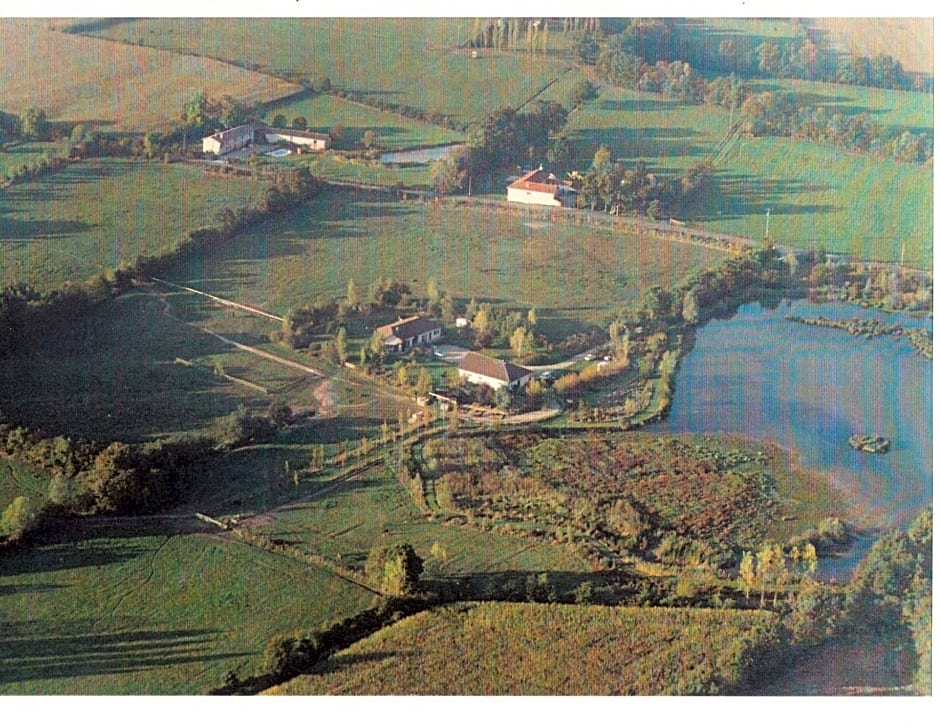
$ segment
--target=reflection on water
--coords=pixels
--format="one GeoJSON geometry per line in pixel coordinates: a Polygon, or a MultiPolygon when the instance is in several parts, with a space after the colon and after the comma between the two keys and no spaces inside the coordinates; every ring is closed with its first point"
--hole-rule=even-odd
{"type": "MultiPolygon", "coordinates": [[[[770,441],[796,454],[794,465],[822,472],[849,503],[852,521],[864,527],[903,526],[932,499],[932,380],[931,361],[916,354],[908,339],[886,336],[867,339],[836,329],[813,327],[785,320],[786,315],[837,317],[877,317],[909,327],[932,327],[930,320],[863,309],[840,303],[812,304],[806,301],[785,302],[773,309],[763,309],[757,303],[745,305],[730,319],[712,321],[697,331],[694,350],[682,360],[676,382],[676,392],[670,416],[659,428],[671,432],[727,432],[770,441]],[[892,440],[891,450],[886,455],[867,455],[851,449],[846,442],[852,433],[878,433],[892,440]]],[[[861,545],[840,563],[828,562],[822,576],[844,576],[866,549],[861,545]]]]}

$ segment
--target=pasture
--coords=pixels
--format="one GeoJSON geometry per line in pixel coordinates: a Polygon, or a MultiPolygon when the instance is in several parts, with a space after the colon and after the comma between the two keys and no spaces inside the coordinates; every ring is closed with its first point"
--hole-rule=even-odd
{"type": "Polygon", "coordinates": [[[311,93],[292,97],[267,105],[264,116],[270,121],[276,114],[283,114],[289,123],[297,116],[305,116],[312,130],[327,133],[339,126],[343,127],[344,132],[341,138],[333,140],[333,146],[339,148],[358,148],[365,132],[370,130],[376,135],[376,145],[381,148],[396,149],[463,141],[466,135],[386,111],[377,110],[362,104],[328,95],[311,93]]]}
{"type": "Polygon", "coordinates": [[[38,179],[0,191],[0,285],[23,281],[42,291],[60,287],[65,281],[81,281],[125,263],[133,263],[141,254],[152,254],[177,247],[186,231],[217,223],[214,216],[221,206],[236,208],[257,202],[264,190],[262,182],[206,174],[188,165],[108,159],[74,163],[38,179]]]}
{"type": "Polygon", "coordinates": [[[241,235],[209,255],[192,255],[167,274],[172,280],[240,302],[260,306],[279,314],[325,297],[344,298],[348,281],[354,280],[362,297],[379,275],[409,283],[416,296],[424,296],[428,279],[434,277],[443,289],[450,291],[461,309],[471,297],[527,309],[535,306],[548,332],[559,326],[602,324],[610,314],[635,301],[653,284],[672,287],[689,273],[719,262],[725,254],[696,245],[668,242],[550,218],[546,209],[508,211],[499,207],[405,203],[332,189],[303,207],[241,235]]]}
{"type": "MultiPolygon", "coordinates": [[[[770,240],[808,250],[822,246],[832,252],[850,252],[867,259],[899,261],[904,247],[904,263],[927,269],[932,265],[932,174],[929,168],[854,154],[817,143],[768,137],[736,139],[715,161],[715,173],[705,195],[705,207],[689,215],[691,221],[707,230],[762,240],[770,208],[770,240]]],[[[651,94],[607,88],[600,97],[574,115],[568,126],[580,167],[587,168],[597,147],[603,143],[626,165],[643,159],[656,174],[676,175],[707,158],[727,131],[730,113],[714,107],[682,104],[651,94]]],[[[918,94],[803,82],[775,81],[760,88],[793,90],[804,102],[831,106],[855,113],[867,110],[879,124],[923,131],[933,127],[930,97],[918,94]]]]}
{"type": "Polygon", "coordinates": [[[177,125],[184,102],[196,91],[204,90],[209,96],[219,97],[226,93],[236,95],[241,101],[265,103],[298,91],[299,87],[282,80],[214,60],[84,36],[54,31],[55,22],[44,19],[2,18],[0,22],[0,33],[4,48],[4,72],[0,78],[0,109],[18,114],[30,107],[43,108],[51,121],[90,124],[105,131],[128,132],[165,131],[177,125]]]}
{"type": "Polygon", "coordinates": [[[759,675],[767,655],[778,642],[776,616],[770,612],[504,603],[459,603],[407,618],[330,657],[316,673],[303,675],[266,693],[289,695],[345,694],[368,695],[688,695],[733,694],[759,675]]]}
{"type": "Polygon", "coordinates": [[[266,399],[255,391],[213,376],[210,362],[231,350],[216,339],[164,316],[164,303],[148,294],[128,294],[99,307],[95,312],[38,339],[39,344],[3,361],[7,375],[0,377],[0,399],[7,419],[32,428],[40,427],[50,435],[62,434],[101,441],[141,441],[208,428],[216,419],[244,404],[262,404],[266,399]],[[184,366],[174,362],[177,358],[206,361],[207,369],[184,366]]]}
{"type": "Polygon", "coordinates": [[[0,694],[42,695],[171,694],[199,694],[221,686],[229,669],[243,676],[264,671],[263,648],[273,636],[298,629],[312,629],[370,607],[374,595],[321,569],[211,534],[145,534],[138,525],[133,535],[118,531],[55,544],[37,546],[0,561],[0,620],[4,625],[0,645],[0,694]]]}
{"type": "MultiPolygon", "coordinates": [[[[289,542],[301,549],[352,567],[361,567],[370,549],[381,542],[408,542],[425,561],[426,576],[468,580],[468,586],[477,589],[484,588],[489,576],[523,578],[526,573],[567,572],[574,577],[589,570],[587,563],[569,548],[512,534],[495,532],[426,517],[408,492],[386,470],[375,468],[349,481],[320,488],[309,497],[265,514],[255,526],[269,536],[289,542]],[[445,554],[443,558],[436,554],[441,548],[445,554]]],[[[387,465],[394,470],[398,452],[387,456],[387,465]]]]}
{"type": "MultiPolygon", "coordinates": [[[[457,18],[217,18],[207,19],[151,18],[119,20],[88,29],[97,36],[182,53],[201,55],[288,78],[318,79],[326,75],[335,87],[363,92],[374,98],[453,116],[464,121],[482,120],[496,108],[506,105],[519,106],[564,71],[568,62],[554,51],[560,40],[552,40],[549,55],[487,50],[475,58],[459,47],[467,41],[473,20],[457,18]]],[[[308,117],[313,126],[320,122],[308,117]]]]}
{"type": "Polygon", "coordinates": [[[23,166],[27,166],[40,160],[48,154],[54,154],[56,150],[56,144],[47,142],[19,142],[0,146],[0,179],[14,172],[23,166]]]}

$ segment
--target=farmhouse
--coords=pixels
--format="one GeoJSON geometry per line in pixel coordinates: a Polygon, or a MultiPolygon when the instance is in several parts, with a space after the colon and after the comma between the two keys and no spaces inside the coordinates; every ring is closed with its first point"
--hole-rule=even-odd
{"type": "Polygon", "coordinates": [[[532,372],[526,368],[498,359],[492,358],[472,351],[467,353],[458,365],[458,371],[461,379],[473,384],[484,384],[495,390],[506,387],[513,390],[526,385],[532,376],[532,372]]]}
{"type": "Polygon", "coordinates": [[[420,316],[413,316],[376,329],[376,334],[381,337],[383,348],[386,352],[392,352],[403,353],[417,346],[430,343],[442,337],[442,324],[434,320],[420,316]]]}
{"type": "Polygon", "coordinates": [[[203,152],[221,156],[253,144],[285,144],[303,149],[324,150],[329,148],[331,140],[330,135],[314,132],[270,127],[259,121],[252,120],[245,124],[221,131],[203,138],[203,152]]]}
{"type": "Polygon", "coordinates": [[[551,206],[564,206],[569,205],[575,191],[572,187],[566,185],[553,173],[545,171],[541,166],[539,168],[527,173],[507,186],[507,201],[551,206]]]}

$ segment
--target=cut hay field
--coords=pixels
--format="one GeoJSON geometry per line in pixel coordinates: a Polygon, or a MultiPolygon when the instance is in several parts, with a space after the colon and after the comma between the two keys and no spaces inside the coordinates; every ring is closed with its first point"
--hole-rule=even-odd
{"type": "Polygon", "coordinates": [[[890,55],[899,60],[906,71],[932,74],[934,70],[934,52],[933,19],[928,17],[922,18],[893,18],[822,18],[813,20],[813,25],[827,34],[828,45],[836,50],[871,57],[884,53],[890,55]]]}
{"type": "Polygon", "coordinates": [[[200,694],[221,686],[229,669],[243,676],[264,671],[263,650],[271,637],[298,629],[312,630],[370,607],[374,595],[323,570],[240,543],[207,535],[145,535],[95,536],[76,541],[35,547],[0,560],[0,694],[46,695],[165,694],[200,694]]]}
{"type": "Polygon", "coordinates": [[[287,77],[317,79],[326,75],[335,87],[363,92],[374,98],[450,115],[465,121],[480,120],[500,106],[521,104],[548,82],[560,75],[568,62],[558,54],[546,56],[487,51],[477,58],[457,48],[467,40],[472,20],[455,18],[222,18],[204,19],[151,18],[127,20],[88,30],[98,36],[156,47],[179,53],[191,53],[220,59],[287,77]]]}
{"type": "Polygon", "coordinates": [[[96,38],[71,35],[50,29],[50,20],[3,18],[0,22],[0,43],[4,50],[4,72],[0,78],[0,110],[18,114],[30,107],[43,108],[50,120],[92,124],[107,131],[130,132],[165,130],[177,125],[184,102],[196,91],[204,90],[208,95],[218,97],[228,92],[243,101],[264,103],[297,92],[300,88],[282,80],[217,61],[96,38]]]}
{"type": "MultiPolygon", "coordinates": [[[[768,137],[736,140],[716,161],[716,173],[707,191],[705,208],[689,219],[709,230],[762,240],[768,207],[771,211],[770,234],[772,241],[806,249],[821,246],[832,252],[849,252],[873,260],[899,261],[904,247],[904,263],[924,268],[932,266],[932,210],[933,184],[931,169],[842,151],[826,145],[768,137]]],[[[727,130],[729,115],[713,107],[678,104],[650,94],[606,88],[601,96],[574,115],[568,126],[581,167],[589,166],[598,144],[605,143],[625,164],[644,159],[654,172],[674,175],[705,159],[727,130]]],[[[776,81],[760,87],[770,89],[791,89],[806,101],[813,94],[817,105],[829,104],[856,112],[868,110],[879,123],[922,131],[933,129],[932,97],[916,94],[813,83],[776,81]]]]}
{"type": "Polygon", "coordinates": [[[0,285],[23,281],[42,291],[57,287],[68,280],[80,281],[125,262],[133,263],[140,254],[152,254],[179,245],[186,231],[214,223],[216,211],[222,206],[238,208],[257,200],[263,192],[263,184],[250,180],[206,175],[193,167],[177,164],[150,163],[111,159],[74,163],[41,178],[0,191],[0,285]]]}
{"type": "Polygon", "coordinates": [[[556,322],[569,325],[601,324],[607,315],[635,301],[651,285],[673,286],[691,271],[719,262],[725,254],[699,246],[666,242],[548,219],[545,209],[510,211],[498,208],[394,202],[332,190],[294,212],[236,238],[210,255],[192,255],[167,274],[172,280],[240,302],[261,306],[280,314],[323,297],[344,297],[348,280],[354,280],[363,295],[375,279],[382,275],[409,283],[417,295],[423,295],[428,278],[433,277],[463,305],[472,297],[525,308],[535,306],[550,331],[556,322]]]}
{"type": "Polygon", "coordinates": [[[692,695],[736,693],[749,678],[758,678],[761,658],[775,646],[778,617],[768,612],[497,603],[465,603],[411,616],[330,657],[316,674],[303,675],[266,693],[284,695],[349,694],[363,695],[692,695]]]}

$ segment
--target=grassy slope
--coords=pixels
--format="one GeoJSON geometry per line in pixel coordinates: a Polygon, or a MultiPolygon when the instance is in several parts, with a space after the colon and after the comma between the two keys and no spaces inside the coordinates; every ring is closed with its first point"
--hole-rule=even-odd
{"type": "Polygon", "coordinates": [[[203,360],[212,367],[212,360],[229,349],[216,340],[164,317],[161,301],[141,295],[127,295],[107,304],[75,326],[48,337],[42,351],[26,352],[3,363],[10,375],[0,378],[0,398],[8,420],[32,427],[41,427],[50,435],[65,433],[71,436],[104,441],[115,439],[134,441],[207,427],[215,417],[228,413],[244,401],[253,402],[259,394],[218,379],[203,371],[174,364],[175,357],[203,360]]]}
{"type": "Polygon", "coordinates": [[[276,512],[262,527],[269,534],[330,559],[339,557],[348,565],[362,565],[355,560],[364,556],[378,542],[410,542],[421,557],[428,559],[429,575],[457,575],[516,572],[566,571],[578,574],[587,570],[585,562],[566,547],[533,541],[525,538],[499,534],[426,519],[405,490],[380,471],[375,470],[348,484],[276,512]],[[431,558],[431,549],[436,542],[448,553],[444,562],[431,558]]]}
{"type": "Polygon", "coordinates": [[[356,280],[361,296],[379,275],[410,282],[415,293],[423,296],[428,278],[433,277],[457,298],[500,301],[526,308],[536,305],[543,320],[556,318],[581,323],[600,323],[607,314],[632,301],[652,284],[672,285],[689,271],[720,260],[721,254],[695,246],[666,243],[541,218],[544,210],[525,211],[517,214],[483,209],[371,201],[342,192],[329,192],[302,209],[232,241],[218,256],[189,258],[173,274],[173,278],[241,302],[267,306],[280,314],[323,296],[344,297],[348,279],[356,280]]]}
{"type": "Polygon", "coordinates": [[[16,281],[26,282],[41,290],[57,287],[67,280],[80,281],[123,262],[132,262],[140,255],[178,245],[186,231],[215,222],[215,213],[221,204],[236,208],[258,199],[263,188],[257,182],[205,175],[190,166],[115,160],[94,160],[70,165],[53,174],[0,192],[0,227],[3,237],[0,246],[0,283],[5,284],[16,281]]]}
{"type": "Polygon", "coordinates": [[[373,595],[318,568],[305,566],[242,544],[200,535],[98,538],[36,548],[0,562],[0,620],[4,625],[0,643],[0,694],[199,694],[221,685],[230,668],[244,675],[263,671],[262,650],[271,636],[301,628],[309,629],[368,607],[373,595]]]}
{"type": "Polygon", "coordinates": [[[21,113],[31,106],[44,109],[51,120],[94,122],[105,130],[142,132],[153,129],[168,129],[176,124],[184,102],[196,91],[203,90],[211,97],[231,93],[242,100],[265,102],[296,92],[298,87],[280,80],[220,62],[87,37],[80,37],[50,30],[48,21],[41,19],[1,19],[0,36],[4,50],[4,73],[0,79],[0,108],[11,113],[21,113]]]}
{"type": "Polygon", "coordinates": [[[667,695],[705,693],[711,685],[724,691],[740,681],[745,666],[741,663],[742,646],[767,645],[776,617],[768,613],[681,609],[485,603],[454,606],[410,617],[331,657],[323,673],[300,676],[271,693],[295,695],[328,694],[391,695],[424,694],[447,695],[667,695]]]}
{"type": "Polygon", "coordinates": [[[411,119],[389,112],[385,112],[328,95],[309,95],[292,98],[272,104],[266,109],[265,118],[271,120],[275,114],[283,113],[289,124],[298,115],[304,116],[315,131],[329,132],[337,125],[343,126],[345,131],[342,140],[334,141],[334,146],[357,146],[366,130],[371,130],[375,133],[377,146],[390,149],[449,143],[455,141],[464,141],[466,135],[411,119]]]}
{"type": "MultiPolygon", "coordinates": [[[[903,244],[906,263],[929,268],[932,260],[932,180],[931,169],[849,153],[819,144],[775,138],[739,139],[718,159],[716,180],[709,189],[704,210],[691,218],[708,229],[759,239],[763,237],[768,206],[771,210],[771,239],[807,249],[821,245],[832,251],[844,251],[879,260],[899,260],[903,244]]],[[[576,114],[569,126],[581,167],[588,165],[598,144],[605,143],[626,163],[642,158],[656,172],[674,174],[705,158],[727,130],[728,114],[712,107],[685,105],[663,100],[653,94],[607,89],[601,97],[576,114]]],[[[930,97],[916,94],[798,82],[764,83],[767,88],[793,88],[805,102],[813,95],[817,105],[829,104],[856,112],[867,109],[880,124],[924,130],[933,126],[930,97]]]]}
{"type": "MultiPolygon", "coordinates": [[[[189,52],[254,66],[271,72],[315,79],[326,74],[335,86],[367,92],[378,98],[451,115],[464,120],[480,120],[500,105],[520,104],[558,74],[567,65],[563,58],[489,53],[476,60],[454,48],[467,40],[471,21],[464,19],[372,18],[177,19],[159,18],[132,20],[97,31],[99,36],[142,43],[169,50],[189,52]]],[[[320,122],[307,117],[312,125],[320,122]]]]}

